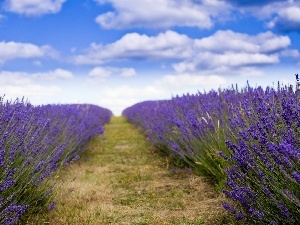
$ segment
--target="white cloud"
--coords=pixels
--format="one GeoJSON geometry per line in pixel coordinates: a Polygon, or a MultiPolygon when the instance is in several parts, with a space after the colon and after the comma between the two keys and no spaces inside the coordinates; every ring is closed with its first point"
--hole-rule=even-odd
{"type": "Polygon", "coordinates": [[[138,1],[132,0],[93,0],[101,4],[109,3],[115,9],[99,15],[95,21],[102,27],[108,29],[120,29],[136,27],[159,28],[169,28],[181,26],[188,27],[196,27],[203,29],[212,28],[215,22],[221,22],[236,19],[240,16],[251,14],[261,20],[270,20],[267,26],[284,31],[300,31],[299,18],[299,10],[300,6],[298,0],[256,0],[250,1],[228,0],[223,1],[213,0],[205,0],[201,1],[189,0],[142,0],[138,1]]]}
{"type": "Polygon", "coordinates": [[[265,21],[267,20],[266,24],[268,28],[274,29],[285,32],[296,31],[300,31],[300,4],[299,0],[284,0],[286,1],[278,0],[249,0],[244,1],[236,0],[227,0],[227,2],[232,4],[230,11],[240,12],[243,15],[249,16],[249,14],[256,17],[260,20],[265,21]]]}
{"type": "Polygon", "coordinates": [[[3,94],[13,100],[17,98],[21,98],[24,97],[28,98],[29,101],[33,101],[37,99],[42,99],[43,96],[53,96],[57,94],[62,90],[58,87],[54,85],[50,86],[46,86],[37,84],[28,84],[30,85],[23,86],[19,86],[5,85],[7,86],[0,85],[2,94],[3,94]]]}
{"type": "Polygon", "coordinates": [[[18,58],[39,58],[48,56],[52,57],[56,57],[57,54],[54,49],[47,45],[42,46],[38,46],[30,43],[10,42],[2,42],[4,41],[0,42],[0,64],[4,63],[6,61],[18,58]]]}
{"type": "Polygon", "coordinates": [[[123,77],[131,77],[136,75],[136,72],[134,68],[122,68],[120,71],[120,75],[123,77]]]}
{"type": "Polygon", "coordinates": [[[271,32],[267,32],[253,35],[238,33],[228,30],[224,31],[218,31],[214,34],[205,38],[195,40],[193,55],[181,62],[174,64],[173,66],[176,71],[180,73],[187,72],[192,72],[205,69],[209,70],[213,70],[216,72],[226,71],[238,67],[243,67],[256,66],[270,64],[274,64],[279,62],[279,55],[278,53],[287,48],[291,43],[289,37],[276,35],[271,32]]]}
{"type": "Polygon", "coordinates": [[[4,9],[10,12],[12,12],[29,16],[37,16],[45,14],[53,14],[58,12],[61,10],[63,3],[67,0],[5,0],[4,5],[4,9]]]}
{"type": "Polygon", "coordinates": [[[299,50],[293,49],[288,49],[283,51],[282,50],[281,55],[282,55],[286,57],[292,57],[298,59],[300,59],[300,54],[299,50]]]}
{"type": "Polygon", "coordinates": [[[194,1],[196,0],[141,0],[137,1],[133,0],[94,0],[100,4],[110,3],[114,10],[101,14],[96,18],[96,22],[102,27],[108,29],[120,29],[136,27],[159,28],[169,28],[181,26],[188,27],[196,27],[203,29],[212,28],[215,22],[237,19],[239,16],[251,14],[261,20],[272,20],[267,24],[271,28],[275,28],[284,31],[300,31],[299,12],[300,5],[298,0],[262,0],[250,1],[228,0],[224,1],[212,0],[194,1]],[[241,13],[237,16],[237,12],[241,13]]]}
{"type": "Polygon", "coordinates": [[[22,85],[23,84],[25,85],[30,84],[36,81],[49,81],[66,80],[73,79],[74,75],[70,71],[58,68],[52,71],[36,73],[32,73],[16,71],[17,72],[5,71],[0,71],[0,76],[2,84],[22,85]]]}
{"type": "Polygon", "coordinates": [[[150,36],[134,33],[127,34],[117,41],[107,45],[102,45],[92,44],[86,54],[75,56],[75,62],[79,64],[100,64],[105,62],[121,60],[149,59],[160,60],[166,59],[176,61],[180,61],[172,65],[177,72],[181,73],[206,69],[214,69],[218,71],[227,70],[234,67],[255,66],[270,64],[274,64],[279,62],[279,53],[288,48],[291,42],[288,36],[281,36],[269,32],[260,33],[256,35],[252,35],[234,32],[230,30],[220,30],[210,36],[199,39],[193,39],[184,35],[170,30],[165,32],[161,33],[156,36],[150,36]]]}
{"type": "Polygon", "coordinates": [[[229,30],[220,30],[210,36],[205,38],[195,40],[195,47],[202,50],[207,50],[209,51],[223,53],[228,51],[233,52],[264,53],[266,53],[280,50],[289,46],[291,42],[288,36],[280,36],[276,35],[269,31],[267,32],[260,33],[256,35],[252,35],[241,33],[236,32],[229,30]]]}
{"type": "Polygon", "coordinates": [[[98,66],[94,68],[88,73],[89,79],[88,77],[88,82],[105,82],[107,78],[113,75],[118,76],[124,77],[126,78],[131,77],[136,75],[136,72],[134,68],[130,68],[124,67],[125,68],[111,67],[102,67],[98,66]]]}
{"type": "Polygon", "coordinates": [[[89,72],[89,76],[93,78],[106,78],[108,77],[113,73],[112,70],[111,70],[107,68],[100,67],[96,67],[94,68],[89,72]]]}
{"type": "Polygon", "coordinates": [[[30,78],[29,74],[25,72],[15,72],[5,71],[1,71],[0,74],[0,84],[3,85],[13,85],[20,86],[24,85],[24,86],[28,85],[32,83],[32,81],[30,78]]]}
{"type": "Polygon", "coordinates": [[[50,97],[55,95],[61,92],[61,88],[55,85],[43,85],[37,82],[29,73],[24,72],[20,72],[0,71],[0,84],[1,96],[5,94],[7,99],[13,99],[20,98],[24,97],[29,99],[29,101],[41,100],[45,97],[50,97]]]}
{"type": "Polygon", "coordinates": [[[295,6],[291,7],[289,7],[285,9],[284,9],[278,13],[279,16],[284,17],[289,21],[291,21],[299,23],[300,21],[300,8],[295,6]]]}
{"type": "Polygon", "coordinates": [[[237,3],[232,6],[231,10],[236,11],[238,11],[245,15],[250,14],[256,17],[261,20],[270,19],[275,15],[282,9],[296,4],[294,0],[288,0],[284,1],[280,0],[269,0],[265,1],[259,0],[254,1],[254,0],[245,1],[235,0],[228,0],[228,2],[233,2],[237,3]]]}
{"type": "Polygon", "coordinates": [[[110,77],[113,73],[113,71],[111,69],[103,67],[95,67],[88,73],[88,77],[87,82],[89,84],[102,83],[106,81],[108,77],[110,77]]]}
{"type": "Polygon", "coordinates": [[[180,63],[176,64],[173,66],[175,70],[180,73],[187,72],[194,72],[203,69],[207,69],[219,71],[225,70],[230,70],[235,67],[252,66],[264,65],[269,64],[274,64],[279,62],[278,55],[276,54],[267,55],[259,53],[247,53],[231,52],[220,54],[215,54],[207,52],[197,55],[196,57],[192,58],[180,63]]]}
{"type": "Polygon", "coordinates": [[[115,10],[100,15],[96,18],[96,22],[100,24],[103,28],[110,29],[116,28],[139,27],[166,28],[177,26],[183,26],[205,28],[210,28],[213,26],[212,17],[221,17],[226,15],[226,8],[228,8],[227,4],[223,1],[211,0],[207,0],[196,2],[192,0],[138,0],[140,1],[132,0],[94,0],[101,4],[107,3],[111,3],[115,10]]]}
{"type": "Polygon", "coordinates": [[[166,59],[173,58],[182,59],[187,57],[191,54],[192,40],[185,35],[169,30],[156,36],[149,36],[141,34],[135,33],[129,33],[125,35],[119,40],[110,44],[106,45],[100,45],[93,43],[87,51],[87,54],[83,55],[79,55],[74,58],[75,62],[79,64],[100,64],[108,61],[125,59],[132,58],[159,58],[157,59],[166,58],[166,59]]]}
{"type": "Polygon", "coordinates": [[[289,6],[291,7],[282,8],[278,10],[278,15],[268,23],[268,27],[271,28],[275,28],[281,31],[287,32],[292,31],[300,31],[300,6],[289,6]]]}
{"type": "Polygon", "coordinates": [[[37,78],[43,80],[64,80],[73,79],[74,77],[74,75],[70,71],[58,68],[52,71],[41,73],[33,73],[32,76],[33,78],[37,78]]]}

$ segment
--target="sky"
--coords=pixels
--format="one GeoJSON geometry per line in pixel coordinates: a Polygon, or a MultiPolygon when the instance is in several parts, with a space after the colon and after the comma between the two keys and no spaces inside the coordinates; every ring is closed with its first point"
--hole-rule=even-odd
{"type": "Polygon", "coordinates": [[[277,86],[278,82],[285,85],[295,84],[295,74],[300,72],[300,0],[0,0],[0,96],[5,95],[6,101],[24,97],[33,105],[54,104],[85,103],[98,105],[110,109],[116,115],[120,115],[125,108],[139,102],[148,100],[169,99],[173,96],[227,88],[236,84],[242,88],[249,82],[251,86],[277,86]]]}

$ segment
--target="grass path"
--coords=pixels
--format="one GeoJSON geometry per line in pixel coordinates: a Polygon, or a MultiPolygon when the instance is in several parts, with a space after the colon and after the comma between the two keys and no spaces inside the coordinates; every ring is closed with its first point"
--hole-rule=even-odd
{"type": "Polygon", "coordinates": [[[155,149],[136,128],[122,117],[113,117],[110,123],[106,125],[104,138],[99,136],[92,140],[86,153],[76,162],[60,172],[56,179],[57,183],[55,201],[57,206],[54,210],[29,217],[27,224],[59,224],[77,225],[136,224],[176,224],[180,225],[189,224],[226,224],[227,217],[219,204],[224,200],[221,195],[216,193],[212,187],[201,177],[197,177],[187,170],[183,169],[171,169],[167,159],[155,153],[155,149]]]}

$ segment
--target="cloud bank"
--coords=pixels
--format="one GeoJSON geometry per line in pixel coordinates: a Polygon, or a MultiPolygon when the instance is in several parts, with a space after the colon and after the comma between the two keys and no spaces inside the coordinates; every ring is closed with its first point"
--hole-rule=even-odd
{"type": "Polygon", "coordinates": [[[30,43],[24,43],[16,42],[10,41],[12,42],[6,42],[2,41],[1,43],[0,41],[0,64],[2,64],[9,60],[20,58],[28,59],[29,58],[40,58],[48,56],[53,57],[55,57],[57,53],[56,52],[53,48],[48,45],[40,46],[35,45],[30,43]]]}
{"type": "Polygon", "coordinates": [[[268,65],[279,63],[280,59],[280,52],[287,49],[290,46],[291,42],[288,36],[280,35],[275,34],[269,31],[260,33],[256,35],[252,35],[240,33],[229,30],[221,30],[214,33],[213,35],[199,39],[193,39],[183,34],[180,34],[174,31],[169,30],[154,36],[148,36],[143,34],[133,33],[128,33],[115,42],[105,45],[97,44],[93,43],[86,51],[85,54],[74,56],[74,62],[78,64],[104,64],[112,61],[125,60],[145,59],[156,60],[174,60],[173,68],[179,73],[192,72],[203,70],[214,70],[218,71],[240,67],[268,65]]]}
{"type": "Polygon", "coordinates": [[[120,29],[137,28],[141,27],[159,29],[169,29],[175,27],[196,27],[200,29],[210,29],[214,27],[216,23],[235,20],[237,13],[244,15],[251,15],[270,24],[269,28],[275,28],[281,31],[287,32],[300,30],[299,14],[300,0],[288,0],[284,1],[280,0],[226,0],[222,1],[214,0],[204,0],[202,1],[188,0],[183,1],[179,0],[142,0],[138,1],[132,0],[93,0],[101,5],[105,4],[109,4],[115,9],[99,15],[94,19],[103,29],[120,29]]]}
{"type": "Polygon", "coordinates": [[[11,12],[28,16],[40,16],[46,14],[52,14],[56,13],[60,11],[64,2],[66,2],[66,0],[5,0],[3,4],[5,10],[11,12]]]}
{"type": "Polygon", "coordinates": [[[205,29],[210,28],[213,26],[212,18],[218,15],[220,16],[220,11],[224,12],[226,5],[224,1],[210,0],[199,1],[185,0],[186,1],[178,0],[142,0],[138,1],[134,0],[94,0],[100,4],[110,3],[114,7],[115,11],[110,11],[100,15],[96,18],[96,22],[102,27],[108,29],[119,29],[131,27],[164,28],[169,28],[175,26],[197,27],[205,29]]]}

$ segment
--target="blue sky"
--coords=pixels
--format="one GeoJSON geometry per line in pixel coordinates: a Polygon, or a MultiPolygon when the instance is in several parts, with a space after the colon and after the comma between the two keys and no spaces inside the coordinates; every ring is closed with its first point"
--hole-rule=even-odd
{"type": "Polygon", "coordinates": [[[260,85],[264,87],[276,85],[278,81],[284,84],[295,84],[295,73],[300,73],[300,0],[130,0],[1,0],[0,5],[0,95],[6,95],[6,100],[25,96],[32,104],[65,103],[88,103],[95,104],[111,109],[115,115],[119,115],[123,109],[135,103],[146,100],[168,99],[175,95],[228,87],[236,83],[241,87],[246,85],[247,80],[254,86],[260,85]]]}

